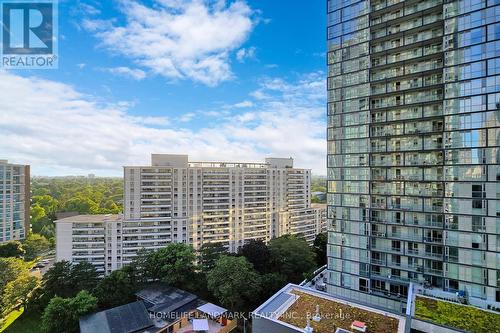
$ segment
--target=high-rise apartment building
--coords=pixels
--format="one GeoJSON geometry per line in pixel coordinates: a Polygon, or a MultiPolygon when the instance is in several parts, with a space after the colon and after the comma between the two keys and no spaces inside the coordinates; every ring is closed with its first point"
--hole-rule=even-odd
{"type": "Polygon", "coordinates": [[[0,160],[0,243],[15,240],[21,240],[25,238],[30,229],[30,167],[26,165],[9,164],[7,160],[0,160]]]}
{"type": "Polygon", "coordinates": [[[150,166],[124,166],[124,216],[75,216],[56,221],[57,241],[57,260],[67,260],[75,262],[86,260],[92,262],[101,270],[108,272],[130,262],[141,249],[159,249],[172,242],[191,244],[196,250],[206,243],[220,243],[233,252],[250,240],[261,240],[267,243],[271,238],[289,234],[301,235],[312,244],[316,235],[326,231],[326,206],[311,205],[311,170],[293,168],[293,158],[269,158],[263,163],[190,162],[187,155],[175,155],[153,154],[150,166]]]}
{"type": "Polygon", "coordinates": [[[328,291],[397,310],[402,299],[405,304],[410,282],[449,296],[463,290],[472,304],[500,306],[500,79],[500,5],[500,1],[389,0],[355,1],[328,0],[328,7],[328,220],[329,234],[328,291]]]}
{"type": "Polygon", "coordinates": [[[150,248],[160,248],[171,242],[182,242],[192,244],[196,250],[206,243],[220,243],[228,247],[229,251],[235,251],[247,241],[253,239],[268,242],[272,237],[294,232],[293,227],[298,223],[303,223],[305,228],[316,228],[315,213],[310,203],[310,186],[311,174],[310,170],[293,168],[293,159],[269,158],[263,163],[189,162],[187,155],[174,155],[152,154],[152,165],[135,167],[129,166],[124,168],[125,189],[123,235],[123,256],[125,261],[134,256],[137,250],[143,247],[150,248]],[[307,219],[296,219],[297,214],[307,215],[307,219]]]}

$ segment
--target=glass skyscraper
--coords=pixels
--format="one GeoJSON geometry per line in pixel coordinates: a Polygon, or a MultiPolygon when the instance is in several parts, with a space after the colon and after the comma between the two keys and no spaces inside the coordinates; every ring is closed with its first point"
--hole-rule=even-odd
{"type": "Polygon", "coordinates": [[[444,1],[440,0],[392,1],[380,0],[368,1],[328,0],[328,223],[329,227],[328,264],[328,292],[396,309],[406,301],[410,283],[444,293],[464,291],[474,304],[500,306],[500,73],[500,1],[486,0],[444,1]]]}

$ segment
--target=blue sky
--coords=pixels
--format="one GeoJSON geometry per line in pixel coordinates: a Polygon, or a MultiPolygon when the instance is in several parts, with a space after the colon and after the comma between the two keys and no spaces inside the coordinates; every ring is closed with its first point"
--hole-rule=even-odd
{"type": "Polygon", "coordinates": [[[308,1],[293,0],[285,2],[278,0],[257,1],[147,0],[123,0],[101,1],[88,0],[84,1],[59,1],[59,70],[21,70],[0,72],[0,109],[4,110],[0,116],[0,157],[21,163],[31,164],[35,175],[61,175],[74,174],[121,175],[121,165],[148,164],[150,153],[186,153],[194,160],[260,161],[269,156],[295,157],[296,166],[310,168],[317,174],[325,174],[326,141],[325,88],[325,2],[320,0],[308,1]]]}

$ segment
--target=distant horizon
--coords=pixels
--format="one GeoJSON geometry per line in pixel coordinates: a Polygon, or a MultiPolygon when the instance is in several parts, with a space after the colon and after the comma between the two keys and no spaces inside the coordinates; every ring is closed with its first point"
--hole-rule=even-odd
{"type": "MultiPolygon", "coordinates": [[[[123,176],[111,176],[113,175],[107,176],[101,176],[96,174],[90,173],[91,174],[83,175],[84,174],[80,175],[75,174],[71,175],[35,175],[31,174],[31,178],[89,178],[89,175],[94,175],[95,178],[119,178],[123,179],[123,176]]],[[[327,174],[323,175],[312,173],[312,176],[314,177],[327,178],[327,174]]]]}

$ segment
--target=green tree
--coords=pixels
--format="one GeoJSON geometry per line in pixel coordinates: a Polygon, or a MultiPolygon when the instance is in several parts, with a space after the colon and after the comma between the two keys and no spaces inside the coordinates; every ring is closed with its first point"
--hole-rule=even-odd
{"type": "Polygon", "coordinates": [[[100,213],[113,214],[117,214],[121,212],[121,208],[111,199],[108,199],[104,204],[102,208],[100,209],[100,213]]]}
{"type": "Polygon", "coordinates": [[[2,296],[4,309],[10,310],[15,307],[20,303],[26,310],[29,298],[34,289],[39,286],[40,278],[36,276],[30,275],[27,271],[18,276],[15,280],[11,281],[6,285],[2,296]]]}
{"type": "Polygon", "coordinates": [[[114,271],[100,281],[94,291],[94,295],[98,298],[98,303],[100,308],[110,308],[118,306],[128,302],[132,302],[135,298],[134,294],[138,291],[138,286],[135,269],[131,266],[127,265],[120,269],[114,271]]]}
{"type": "Polygon", "coordinates": [[[259,276],[245,257],[223,256],[218,259],[214,268],[207,274],[207,282],[208,288],[221,304],[232,310],[245,311],[250,310],[255,302],[255,296],[260,294],[261,289],[259,276]]]}
{"type": "Polygon", "coordinates": [[[15,280],[19,276],[23,273],[28,271],[26,264],[22,260],[15,258],[0,258],[0,297],[3,292],[6,285],[10,282],[15,280]]]}
{"type": "Polygon", "coordinates": [[[71,269],[72,271],[71,263],[67,261],[59,261],[54,264],[43,276],[42,281],[43,288],[47,297],[51,298],[56,295],[62,297],[70,297],[79,291],[74,290],[72,281],[71,276],[71,269]]]}
{"type": "Polygon", "coordinates": [[[92,291],[96,286],[99,281],[99,274],[96,269],[94,265],[86,261],[83,261],[71,267],[70,278],[72,288],[75,290],[75,293],[82,290],[92,291]]]}
{"type": "Polygon", "coordinates": [[[153,251],[143,248],[138,251],[132,262],[131,266],[133,266],[137,273],[137,277],[140,282],[143,283],[153,280],[154,281],[158,281],[161,277],[161,266],[160,264],[153,255],[153,251]]]}
{"type": "Polygon", "coordinates": [[[249,240],[246,244],[239,248],[238,254],[244,256],[254,267],[258,272],[263,273],[270,271],[270,252],[268,247],[263,241],[259,240],[249,240]]]}
{"type": "Polygon", "coordinates": [[[31,214],[31,224],[36,223],[41,220],[47,217],[47,215],[44,208],[40,205],[41,204],[36,203],[31,206],[30,216],[31,214]]]}
{"type": "Polygon", "coordinates": [[[61,261],[55,263],[45,274],[42,281],[44,290],[45,292],[50,298],[56,295],[62,297],[72,297],[82,290],[92,291],[96,286],[99,281],[99,275],[95,267],[88,262],[84,261],[74,265],[67,261],[61,261]]]}
{"type": "Polygon", "coordinates": [[[46,215],[53,218],[58,209],[59,202],[50,195],[46,194],[47,195],[36,195],[32,197],[32,202],[37,204],[38,205],[43,208],[46,215]]]}
{"type": "Polygon", "coordinates": [[[327,249],[328,237],[327,233],[321,233],[316,236],[316,237],[313,244],[313,249],[316,255],[317,264],[321,267],[327,263],[327,249]]]}
{"type": "Polygon", "coordinates": [[[69,333],[78,332],[79,318],[87,314],[91,313],[97,309],[97,299],[88,292],[86,291],[80,291],[74,298],[62,298],[57,296],[51,299],[42,316],[42,326],[44,331],[48,333],[59,333],[64,332],[69,333]]]}
{"type": "Polygon", "coordinates": [[[79,196],[74,197],[65,202],[63,207],[63,211],[68,212],[77,212],[80,214],[99,214],[100,210],[98,204],[91,199],[91,198],[79,195],[79,196]]]}
{"type": "Polygon", "coordinates": [[[289,282],[298,283],[304,279],[304,275],[313,271],[316,267],[315,255],[309,246],[305,239],[290,235],[285,235],[271,240],[269,246],[271,257],[271,265],[276,272],[286,277],[289,282]]]}
{"type": "Polygon", "coordinates": [[[201,269],[204,273],[208,273],[215,265],[215,264],[220,257],[221,256],[228,253],[227,249],[222,244],[218,243],[205,243],[199,251],[199,261],[201,269]]]}
{"type": "Polygon", "coordinates": [[[19,258],[23,258],[25,254],[25,250],[23,249],[22,244],[18,241],[10,241],[8,242],[0,245],[0,257],[4,257],[5,258],[10,257],[19,258]]]}
{"type": "Polygon", "coordinates": [[[39,233],[41,235],[45,237],[50,242],[51,246],[51,247],[55,247],[55,228],[54,224],[49,224],[51,225],[47,225],[43,226],[39,233]]]}
{"type": "Polygon", "coordinates": [[[34,233],[30,233],[24,242],[23,246],[26,252],[25,257],[26,260],[32,260],[44,253],[50,250],[51,244],[44,236],[34,233]]]}
{"type": "Polygon", "coordinates": [[[277,273],[268,273],[261,276],[261,283],[262,289],[261,298],[262,302],[259,302],[259,304],[268,299],[287,284],[287,280],[286,277],[277,273]]]}
{"type": "Polygon", "coordinates": [[[160,280],[168,284],[181,288],[185,288],[189,289],[194,283],[193,278],[195,274],[195,267],[194,263],[196,259],[194,249],[189,245],[178,243],[173,243],[156,251],[141,251],[138,256],[134,261],[133,265],[137,268],[139,275],[143,282],[151,280],[157,281],[160,280]]]}

